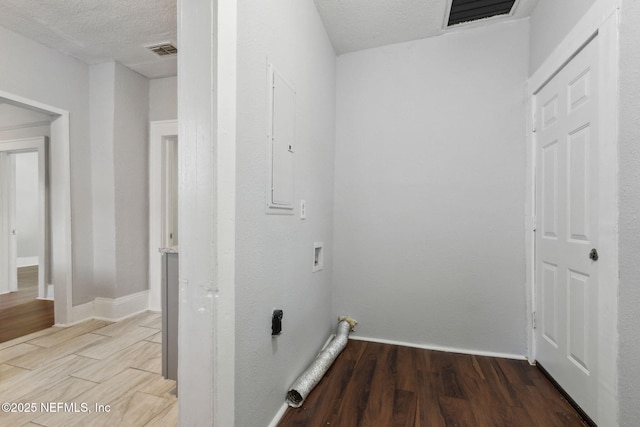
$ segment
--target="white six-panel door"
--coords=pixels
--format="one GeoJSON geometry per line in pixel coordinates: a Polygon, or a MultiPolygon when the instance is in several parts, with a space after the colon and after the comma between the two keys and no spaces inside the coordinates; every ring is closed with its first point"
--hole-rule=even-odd
{"type": "Polygon", "coordinates": [[[593,249],[598,249],[598,154],[597,43],[591,41],[538,92],[535,99],[536,111],[535,137],[536,145],[536,296],[536,359],[592,419],[597,420],[598,262],[590,258],[593,249]]]}

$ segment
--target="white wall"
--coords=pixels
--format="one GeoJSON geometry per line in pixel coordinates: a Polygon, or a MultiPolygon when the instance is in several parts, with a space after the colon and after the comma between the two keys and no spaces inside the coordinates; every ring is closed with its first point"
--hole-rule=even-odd
{"type": "Polygon", "coordinates": [[[44,122],[51,122],[51,117],[45,114],[9,104],[0,104],[0,141],[4,140],[19,139],[43,136],[50,136],[50,128],[49,123],[44,122]]]}
{"type": "MultiPolygon", "coordinates": [[[[2,75],[0,82],[0,90],[4,91],[66,110],[70,112],[71,211],[73,272],[73,304],[77,305],[92,300],[93,264],[91,182],[91,156],[89,140],[89,68],[83,63],[37,43],[4,28],[0,27],[0,40],[2,40],[2,50],[0,56],[0,68],[2,75]]],[[[56,141],[51,141],[51,151],[56,149],[56,141]]]]}
{"type": "MultiPolygon", "coordinates": [[[[540,0],[530,17],[531,27],[530,34],[531,32],[530,50],[531,54],[529,72],[531,76],[554,49],[564,38],[596,1],[596,0],[540,0]]],[[[609,0],[614,2],[617,0],[609,0]]]]}
{"type": "Polygon", "coordinates": [[[38,153],[20,153],[15,155],[16,181],[16,226],[18,234],[17,245],[17,254],[18,258],[37,258],[39,255],[39,195],[38,166],[38,153]]]}
{"type": "Polygon", "coordinates": [[[331,280],[333,265],[333,174],[335,130],[335,56],[313,1],[274,1],[238,1],[237,148],[236,293],[236,426],[264,426],[282,405],[288,388],[314,357],[337,324],[337,318],[331,317],[331,280]],[[267,58],[296,88],[296,128],[294,216],[265,214],[266,194],[267,58]],[[324,241],[324,270],[311,273],[314,241],[324,241]],[[271,313],[274,308],[284,309],[282,336],[271,338],[271,313]],[[299,199],[307,201],[307,220],[299,219],[299,199]]]}
{"type": "Polygon", "coordinates": [[[93,280],[95,296],[113,297],[116,271],[115,219],[114,155],[113,150],[115,103],[114,98],[115,76],[115,63],[111,62],[91,66],[91,145],[93,181],[93,223],[95,227],[93,239],[94,245],[94,273],[93,280]]]}
{"type": "Polygon", "coordinates": [[[148,162],[149,80],[143,76],[116,62],[115,73],[114,157],[116,242],[117,286],[115,296],[119,297],[148,289],[148,245],[149,241],[148,228],[148,162]]]}
{"type": "Polygon", "coordinates": [[[452,33],[444,36],[382,47],[340,56],[337,63],[337,128],[335,190],[335,234],[333,314],[348,314],[359,321],[357,335],[423,345],[525,355],[525,307],[524,264],[525,130],[524,85],[528,68],[528,21],[519,21],[452,33]]]}
{"type": "Polygon", "coordinates": [[[177,119],[177,77],[166,77],[168,78],[153,79],[149,81],[149,121],[172,120],[177,119]]]}
{"type": "Polygon", "coordinates": [[[91,66],[91,130],[93,150],[94,210],[95,235],[94,256],[95,273],[94,271],[95,297],[115,298],[145,290],[148,286],[148,178],[148,134],[149,84],[146,78],[116,62],[91,66]]]}
{"type": "Polygon", "coordinates": [[[619,205],[619,268],[620,276],[618,301],[619,313],[618,325],[619,339],[618,364],[619,426],[640,426],[640,329],[640,286],[640,264],[638,260],[640,253],[640,225],[638,218],[640,206],[640,147],[637,143],[640,138],[640,125],[638,121],[638,112],[640,108],[640,29],[640,5],[637,1],[623,0],[621,4],[620,43],[619,122],[619,180],[620,184],[619,205]]]}

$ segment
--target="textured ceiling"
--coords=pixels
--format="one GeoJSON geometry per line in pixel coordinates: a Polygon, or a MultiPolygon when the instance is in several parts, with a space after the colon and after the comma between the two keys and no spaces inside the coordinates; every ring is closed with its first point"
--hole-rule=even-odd
{"type": "Polygon", "coordinates": [[[176,0],[59,0],[53,1],[31,0],[1,0],[0,5],[0,25],[78,59],[88,64],[93,64],[115,60],[149,78],[153,78],[177,75],[176,57],[160,57],[145,49],[144,46],[168,41],[177,43],[176,10],[176,0]]]}
{"type": "MultiPolygon", "coordinates": [[[[384,45],[429,37],[442,34],[451,0],[314,0],[336,52],[341,54],[384,45]]],[[[529,15],[539,0],[518,0],[512,16],[490,18],[470,24],[460,24],[461,26],[480,25],[511,19],[525,18],[529,15]]]]}
{"type": "MultiPolygon", "coordinates": [[[[166,41],[177,43],[176,16],[176,0],[0,0],[0,25],[76,58],[88,64],[93,64],[115,60],[150,78],[154,78],[177,75],[177,57],[159,57],[143,47],[166,41]]],[[[438,35],[444,32],[443,28],[450,0],[314,0],[337,54],[438,35]]],[[[529,15],[539,0],[517,0],[513,16],[493,18],[478,23],[461,25],[481,25],[500,20],[525,18],[529,15]]]]}

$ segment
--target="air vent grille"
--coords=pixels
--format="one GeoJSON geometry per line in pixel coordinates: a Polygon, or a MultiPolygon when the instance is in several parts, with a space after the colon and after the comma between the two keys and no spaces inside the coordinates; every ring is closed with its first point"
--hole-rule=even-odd
{"type": "Polygon", "coordinates": [[[161,43],[163,44],[159,44],[150,46],[145,47],[160,56],[177,55],[177,49],[173,44],[169,43],[161,43]]]}
{"type": "Polygon", "coordinates": [[[450,26],[466,22],[483,19],[495,16],[510,14],[516,0],[452,0],[451,9],[447,26],[450,26]]]}

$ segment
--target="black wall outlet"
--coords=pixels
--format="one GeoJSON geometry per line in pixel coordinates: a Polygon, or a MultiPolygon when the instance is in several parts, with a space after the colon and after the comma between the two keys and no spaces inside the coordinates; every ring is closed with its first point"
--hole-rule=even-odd
{"type": "Polygon", "coordinates": [[[282,330],[282,326],[283,310],[281,310],[277,309],[273,311],[272,318],[272,336],[280,335],[282,330]]]}

